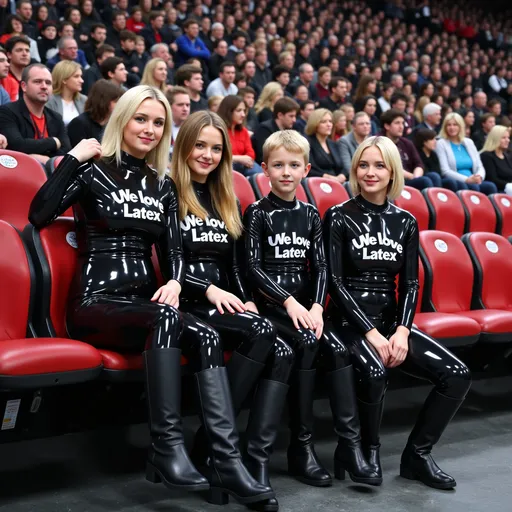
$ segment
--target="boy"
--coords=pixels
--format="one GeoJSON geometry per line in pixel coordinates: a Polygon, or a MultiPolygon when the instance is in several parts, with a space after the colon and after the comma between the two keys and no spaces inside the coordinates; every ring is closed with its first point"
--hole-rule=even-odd
{"type": "Polygon", "coordinates": [[[324,251],[320,216],[315,206],[296,200],[296,189],[310,171],[309,144],[305,138],[293,130],[283,130],[271,134],[264,144],[262,168],[271,183],[272,190],[266,197],[251,205],[244,216],[247,273],[260,313],[272,321],[281,337],[294,349],[296,356],[289,396],[291,440],[288,452],[288,472],[300,481],[313,486],[327,486],[332,484],[331,477],[318,460],[313,445],[313,396],[316,370],[315,361],[320,346],[327,366],[332,411],[336,430],[339,438],[335,456],[338,477],[344,477],[344,470],[348,470],[352,479],[364,483],[372,483],[376,477],[362,454],[352,368],[349,363],[347,349],[332,330],[324,329],[323,314],[327,284],[327,268],[324,251]]]}

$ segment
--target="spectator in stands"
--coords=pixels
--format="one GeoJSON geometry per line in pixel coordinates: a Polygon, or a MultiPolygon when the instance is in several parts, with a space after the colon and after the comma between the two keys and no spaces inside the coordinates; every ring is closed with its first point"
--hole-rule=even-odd
{"type": "Polygon", "coordinates": [[[364,111],[356,113],[352,122],[352,128],[351,132],[341,138],[339,142],[341,150],[342,163],[344,171],[347,173],[350,171],[352,159],[359,145],[370,135],[371,129],[371,122],[369,116],[364,111]]]}
{"type": "Polygon", "coordinates": [[[183,123],[190,115],[190,98],[187,89],[183,87],[177,86],[167,92],[166,96],[171,106],[172,118],[171,151],[172,156],[173,147],[180,129],[183,123]]]}
{"type": "Polygon", "coordinates": [[[122,59],[126,69],[128,72],[127,87],[132,87],[139,84],[142,73],[138,66],[138,58],[135,49],[136,40],[137,36],[132,32],[128,30],[124,30],[120,32],[120,47],[116,52],[116,56],[122,59]]]}
{"type": "Polygon", "coordinates": [[[153,45],[161,43],[168,44],[173,41],[170,36],[164,29],[164,17],[161,11],[155,11],[150,13],[149,18],[149,25],[141,30],[139,34],[144,38],[146,47],[151,48],[153,45]]]}
{"type": "Polygon", "coordinates": [[[115,56],[115,50],[113,46],[106,44],[99,47],[96,51],[96,62],[83,72],[83,78],[84,82],[82,90],[84,94],[88,95],[90,89],[94,83],[102,78],[101,68],[101,64],[108,58],[115,56]]]}
{"type": "Polygon", "coordinates": [[[331,136],[331,139],[336,142],[346,135],[350,132],[347,116],[344,111],[340,109],[333,112],[333,128],[331,136]]]}
{"type": "Polygon", "coordinates": [[[263,145],[269,135],[280,130],[284,130],[293,129],[300,106],[295,101],[290,98],[280,98],[275,104],[273,110],[273,118],[260,124],[256,130],[251,140],[255,154],[255,161],[261,164],[263,156],[263,145]]]}
{"type": "Polygon", "coordinates": [[[126,22],[127,18],[126,13],[119,11],[113,13],[112,20],[112,24],[108,32],[107,40],[106,42],[115,48],[120,48],[120,32],[126,29],[126,22]]]}
{"type": "Polygon", "coordinates": [[[23,36],[14,36],[8,40],[5,46],[6,53],[10,64],[8,75],[1,80],[1,84],[9,95],[12,102],[18,100],[21,90],[21,80],[23,71],[30,63],[30,44],[28,39],[23,36]]]}
{"type": "Polygon", "coordinates": [[[44,65],[37,63],[25,68],[22,73],[21,86],[23,97],[16,101],[0,107],[0,130],[7,138],[9,149],[31,155],[44,165],[51,157],[67,153],[71,148],[61,116],[45,107],[52,92],[52,77],[50,71],[44,65]]]}
{"type": "Polygon", "coordinates": [[[210,33],[208,37],[204,37],[200,34],[199,36],[211,52],[213,52],[214,48],[216,42],[224,38],[224,31],[225,31],[223,23],[216,22],[211,25],[210,33]]]}
{"type": "Polygon", "coordinates": [[[101,72],[104,79],[112,81],[116,85],[126,90],[124,86],[126,82],[128,73],[123,62],[121,58],[115,57],[111,57],[104,60],[100,67],[101,72]]]}
{"type": "Polygon", "coordinates": [[[380,123],[376,117],[377,105],[377,99],[373,95],[365,96],[356,102],[354,106],[355,112],[365,112],[369,116],[371,123],[371,135],[376,135],[380,130],[380,123]]]}
{"type": "Polygon", "coordinates": [[[96,82],[92,86],[84,108],[84,112],[72,120],[67,127],[67,131],[72,148],[76,145],[83,139],[88,139],[92,138],[101,142],[104,128],[118,100],[123,93],[122,89],[118,86],[104,79],[101,79],[96,82]]]}
{"type": "Polygon", "coordinates": [[[317,78],[317,83],[315,84],[317,101],[321,101],[328,97],[330,93],[329,88],[329,84],[332,77],[332,72],[327,66],[323,66],[318,69],[317,78]]]}
{"type": "Polygon", "coordinates": [[[316,102],[319,101],[317,94],[317,90],[314,84],[313,86],[314,73],[314,69],[311,64],[306,62],[299,66],[299,80],[293,84],[296,90],[300,85],[304,85],[308,91],[309,98],[316,102]]]}
{"type": "Polygon", "coordinates": [[[242,32],[235,32],[231,38],[232,44],[228,48],[227,60],[234,62],[238,54],[244,53],[244,49],[246,44],[246,35],[242,32]]]}
{"type": "Polygon", "coordinates": [[[208,62],[209,75],[209,79],[212,81],[218,78],[220,71],[220,67],[223,63],[227,61],[228,43],[224,40],[219,40],[214,43],[214,51],[208,62]]]}
{"type": "Polygon", "coordinates": [[[483,165],[485,169],[487,180],[495,184],[499,192],[503,192],[512,196],[512,157],[509,150],[510,140],[510,129],[504,126],[494,126],[488,136],[480,156],[483,165]]]}
{"type": "Polygon", "coordinates": [[[57,47],[57,25],[55,21],[48,20],[41,25],[40,35],[37,40],[38,50],[42,63],[46,64],[47,60],[52,57],[58,52],[57,47]]]}
{"type": "Polygon", "coordinates": [[[255,62],[256,66],[255,75],[253,79],[253,83],[262,91],[265,86],[268,83],[272,80],[272,72],[269,66],[267,58],[268,58],[268,54],[266,49],[261,49],[256,51],[255,58],[255,62]]]}
{"type": "Polygon", "coordinates": [[[332,112],[333,111],[337,110],[346,102],[346,98],[348,90],[348,80],[345,78],[336,76],[331,79],[329,86],[329,96],[325,98],[318,103],[321,108],[326,108],[332,112]]]}
{"type": "Polygon", "coordinates": [[[208,98],[208,110],[212,112],[217,113],[219,107],[224,97],[225,96],[220,96],[216,95],[208,98]]]}
{"type": "Polygon", "coordinates": [[[474,131],[478,131],[481,127],[480,122],[480,117],[487,112],[487,96],[485,92],[481,91],[476,91],[473,97],[473,105],[471,108],[475,115],[475,120],[474,131]]]}
{"type": "Polygon", "coordinates": [[[47,102],[46,106],[61,115],[65,126],[67,126],[70,122],[84,111],[85,104],[87,97],[81,93],[83,83],[81,66],[74,61],[61,61],[53,68],[52,75],[52,83],[53,93],[47,102]]]}
{"type": "MultiPolygon", "coordinates": [[[[8,76],[9,70],[9,62],[6,51],[0,47],[0,83],[8,76]]],[[[7,92],[1,84],[0,86],[0,106],[9,103],[11,100],[7,92]]]]}
{"type": "Polygon", "coordinates": [[[229,95],[224,98],[219,107],[218,114],[225,122],[232,148],[233,162],[233,169],[247,176],[257,174],[262,172],[262,168],[254,161],[255,155],[247,128],[244,126],[246,117],[247,108],[241,96],[229,95]]]}
{"type": "Polygon", "coordinates": [[[501,96],[507,91],[508,85],[506,78],[507,69],[504,65],[496,68],[494,74],[489,78],[488,83],[489,87],[492,92],[493,96],[501,96]]]}
{"type": "Polygon", "coordinates": [[[172,56],[169,50],[169,46],[165,43],[159,43],[154,45],[150,49],[150,57],[163,59],[167,64],[168,68],[167,81],[168,84],[174,84],[174,64],[172,56]]]}
{"type": "Polygon", "coordinates": [[[489,100],[487,104],[488,112],[494,115],[496,119],[496,124],[502,124],[502,100],[501,100],[497,98],[493,98],[489,100]]]}
{"type": "Polygon", "coordinates": [[[412,133],[420,129],[427,129],[432,130],[437,133],[439,133],[440,126],[441,122],[441,107],[434,103],[427,103],[423,108],[422,113],[423,121],[416,125],[412,133]]]}
{"type": "Polygon", "coordinates": [[[331,110],[321,108],[315,110],[309,117],[305,130],[310,146],[310,159],[311,169],[309,175],[331,179],[343,183],[346,181],[348,174],[343,167],[343,163],[341,151],[341,146],[335,142],[330,138],[333,127],[333,116],[331,110]]]}
{"type": "Polygon", "coordinates": [[[485,143],[486,139],[488,135],[492,129],[496,124],[496,116],[489,112],[480,116],[480,130],[474,132],[471,137],[477,149],[480,150],[482,149],[485,143]]]}
{"type": "Polygon", "coordinates": [[[475,122],[475,116],[474,112],[470,109],[462,109],[461,114],[463,118],[465,125],[465,134],[467,137],[471,137],[471,136],[475,122]]]}
{"type": "Polygon", "coordinates": [[[141,81],[141,85],[149,85],[158,89],[165,94],[168,88],[167,82],[168,68],[167,63],[162,59],[156,58],[150,60],[145,66],[141,81]]]}
{"type": "Polygon", "coordinates": [[[293,127],[293,129],[304,135],[306,126],[309,118],[315,109],[315,101],[307,99],[299,103],[300,107],[298,116],[296,121],[293,127]]]}
{"type": "MultiPolygon", "coordinates": [[[[139,35],[138,34],[136,38],[135,49],[137,60],[137,65],[142,73],[147,63],[151,58],[150,54],[146,50],[144,38],[139,35]]],[[[168,53],[168,48],[167,51],[168,53]]]]}
{"type": "Polygon", "coordinates": [[[73,37],[61,37],[57,44],[58,54],[47,61],[47,65],[48,69],[52,70],[58,62],[65,60],[74,61],[80,65],[84,70],[89,67],[83,50],[78,49],[78,45],[76,41],[73,37]]]}
{"type": "Polygon", "coordinates": [[[437,144],[437,152],[441,165],[442,177],[451,178],[464,183],[469,189],[482,192],[487,195],[497,192],[497,188],[495,184],[489,181],[484,181],[485,177],[485,170],[483,166],[478,152],[473,141],[469,138],[465,137],[465,128],[463,119],[458,113],[450,113],[445,117],[440,134],[440,138],[437,144]]]}
{"type": "Polygon", "coordinates": [[[196,19],[191,18],[186,20],[182,27],[185,33],[176,39],[176,44],[178,48],[176,64],[180,66],[192,57],[201,59],[201,63],[206,65],[208,60],[211,56],[210,52],[203,41],[198,37],[199,31],[199,25],[196,19]]]}
{"type": "Polygon", "coordinates": [[[107,30],[106,26],[102,23],[95,23],[91,29],[88,43],[83,46],[87,62],[92,65],[95,60],[96,52],[105,42],[107,38],[107,30]]]}
{"type": "Polygon", "coordinates": [[[273,119],[273,109],[276,102],[280,99],[284,97],[284,92],[282,86],[277,82],[269,82],[263,89],[255,106],[255,111],[258,117],[258,122],[261,123],[273,119]]]}
{"type": "Polygon", "coordinates": [[[187,64],[180,67],[177,71],[175,77],[175,81],[176,85],[187,88],[191,104],[190,113],[193,113],[199,110],[208,110],[208,105],[207,100],[201,95],[204,83],[202,76],[202,71],[200,67],[187,64]]]}
{"type": "Polygon", "coordinates": [[[234,83],[236,75],[236,69],[234,64],[229,61],[225,61],[220,65],[219,77],[212,81],[207,88],[206,92],[207,98],[216,95],[222,96],[233,95],[237,95],[238,89],[234,83]]]}
{"type": "Polygon", "coordinates": [[[20,0],[16,5],[16,14],[20,16],[23,20],[23,33],[27,35],[30,39],[36,39],[38,31],[36,23],[32,18],[33,14],[33,9],[30,0],[20,0]]]}

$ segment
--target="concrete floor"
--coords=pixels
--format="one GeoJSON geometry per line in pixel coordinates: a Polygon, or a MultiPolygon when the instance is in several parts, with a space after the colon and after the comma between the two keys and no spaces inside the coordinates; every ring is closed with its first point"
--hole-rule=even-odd
{"type": "MultiPolygon", "coordinates": [[[[427,392],[427,388],[408,389],[389,392],[383,426],[382,455],[384,483],[380,489],[336,481],[332,487],[320,489],[302,485],[286,475],[286,428],[282,429],[272,463],[273,475],[272,483],[278,495],[282,512],[341,511],[389,511],[398,512],[441,511],[460,512],[512,510],[512,404],[512,378],[476,382],[466,403],[448,429],[434,453],[442,468],[457,478],[458,485],[455,491],[436,491],[416,482],[406,481],[397,476],[400,454],[419,407],[427,392]]],[[[152,485],[144,479],[144,457],[147,432],[144,426],[136,426],[122,432],[114,431],[88,433],[0,446],[0,510],[12,512],[161,512],[243,511],[248,509],[235,503],[223,508],[207,504],[201,495],[172,492],[159,485],[152,485]]],[[[317,431],[317,451],[328,469],[332,470],[332,455],[335,445],[327,401],[316,401],[317,431]]],[[[196,424],[187,420],[190,433],[196,424]]]]}

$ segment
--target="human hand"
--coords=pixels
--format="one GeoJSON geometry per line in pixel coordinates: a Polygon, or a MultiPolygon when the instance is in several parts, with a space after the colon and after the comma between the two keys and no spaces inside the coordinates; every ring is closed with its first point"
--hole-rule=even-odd
{"type": "Polygon", "coordinates": [[[324,326],[323,313],[323,308],[319,303],[314,303],[309,311],[311,317],[316,324],[315,333],[316,338],[319,339],[322,335],[324,326]]]}
{"type": "Polygon", "coordinates": [[[292,319],[294,326],[298,329],[304,328],[307,329],[315,330],[316,325],[308,310],[303,306],[292,296],[284,301],[283,305],[285,308],[289,317],[292,319]]]}
{"type": "Polygon", "coordinates": [[[7,148],[8,143],[6,137],[4,135],[0,134],[0,149],[4,149],[7,148]]]}
{"type": "Polygon", "coordinates": [[[403,363],[407,355],[408,351],[408,341],[410,330],[403,326],[399,326],[396,331],[393,335],[389,340],[390,352],[390,356],[387,365],[388,368],[393,368],[398,366],[403,363]]]}
{"type": "Polygon", "coordinates": [[[67,153],[73,156],[81,163],[85,162],[92,158],[97,158],[101,157],[102,152],[101,148],[101,144],[94,138],[88,139],[83,139],[70,151],[67,153]]]}
{"type": "Polygon", "coordinates": [[[338,174],[335,178],[338,182],[343,184],[344,183],[346,182],[347,178],[344,174],[338,174]]]}
{"type": "Polygon", "coordinates": [[[214,305],[215,305],[220,313],[224,315],[224,306],[227,310],[227,311],[233,314],[237,311],[241,313],[246,312],[246,307],[240,299],[233,294],[226,291],[214,285],[210,285],[206,291],[206,298],[214,305]]]}
{"type": "Polygon", "coordinates": [[[155,293],[151,299],[151,301],[156,301],[160,303],[164,303],[177,308],[179,307],[179,295],[181,291],[181,286],[179,282],[175,280],[170,280],[169,282],[159,288],[155,293]]]}
{"type": "Polygon", "coordinates": [[[413,170],[413,176],[416,177],[420,177],[424,175],[424,170],[419,167],[418,167],[413,170]]]}
{"type": "Polygon", "coordinates": [[[256,314],[260,314],[259,313],[258,309],[255,303],[251,301],[249,301],[245,303],[246,312],[247,310],[256,314]]]}
{"type": "Polygon", "coordinates": [[[375,328],[374,328],[364,335],[368,342],[374,347],[378,354],[384,366],[387,366],[390,356],[390,345],[388,340],[375,328]]]}

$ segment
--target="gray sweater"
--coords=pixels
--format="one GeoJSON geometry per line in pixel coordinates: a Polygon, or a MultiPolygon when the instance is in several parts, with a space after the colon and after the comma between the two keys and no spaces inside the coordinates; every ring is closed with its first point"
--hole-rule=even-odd
{"type": "MultiPolygon", "coordinates": [[[[450,141],[446,139],[441,138],[437,140],[436,150],[440,164],[442,176],[448,178],[454,179],[458,181],[466,181],[467,177],[457,172],[457,168],[455,156],[451,147],[450,141]]],[[[485,170],[481,161],[480,156],[473,141],[469,138],[464,138],[462,144],[466,149],[473,162],[472,173],[480,175],[485,180],[485,170]]]]}

